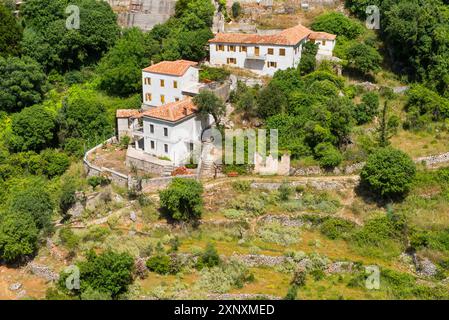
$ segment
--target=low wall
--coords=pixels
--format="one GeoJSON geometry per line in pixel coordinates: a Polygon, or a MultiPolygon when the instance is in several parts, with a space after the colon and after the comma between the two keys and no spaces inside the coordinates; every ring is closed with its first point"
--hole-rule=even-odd
{"type": "MultiPolygon", "coordinates": [[[[297,176],[310,176],[328,174],[333,174],[337,175],[344,174],[352,174],[360,172],[364,166],[366,162],[362,162],[342,167],[338,167],[331,170],[327,170],[323,169],[318,166],[305,167],[295,168],[291,168],[290,175],[297,176]]],[[[412,159],[417,164],[421,164],[429,168],[431,168],[437,165],[444,163],[449,163],[449,152],[441,154],[423,157],[412,159]]]]}
{"type": "Polygon", "coordinates": [[[156,178],[148,179],[143,179],[141,182],[141,186],[143,191],[148,192],[153,192],[161,189],[166,188],[173,179],[174,178],[182,178],[195,179],[197,175],[180,175],[178,176],[173,176],[156,178]]]}

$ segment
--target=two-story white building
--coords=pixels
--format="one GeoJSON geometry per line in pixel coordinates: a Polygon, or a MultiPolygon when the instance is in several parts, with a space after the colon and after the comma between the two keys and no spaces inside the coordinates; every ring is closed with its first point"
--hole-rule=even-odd
{"type": "Polygon", "coordinates": [[[179,166],[186,163],[190,163],[190,159],[201,144],[201,136],[204,130],[212,125],[214,119],[210,116],[204,117],[197,114],[197,109],[191,97],[197,94],[204,84],[199,83],[199,73],[195,62],[183,60],[160,62],[142,70],[143,101],[142,110],[128,109],[119,109],[116,113],[118,135],[120,139],[125,135],[132,137],[134,145],[129,147],[127,153],[127,163],[131,163],[143,170],[157,171],[164,166],[179,166]]]}
{"type": "Polygon", "coordinates": [[[227,65],[247,69],[262,75],[272,75],[278,70],[284,70],[298,65],[300,61],[303,44],[309,40],[319,44],[319,50],[318,54],[332,56],[332,52],[335,45],[335,36],[324,32],[314,32],[300,24],[294,27],[286,29],[276,34],[269,35],[231,33],[217,33],[213,39],[209,40],[210,56],[210,64],[218,66],[227,65]]]}
{"type": "Polygon", "coordinates": [[[193,102],[191,96],[179,101],[169,103],[165,105],[150,109],[142,113],[143,119],[143,124],[144,152],[162,159],[170,160],[176,166],[189,162],[189,158],[196,149],[201,141],[201,135],[204,129],[211,125],[211,117],[201,117],[196,113],[197,109],[193,102]]]}
{"type": "Polygon", "coordinates": [[[199,86],[199,72],[196,67],[197,63],[192,61],[184,60],[179,60],[175,61],[163,61],[143,69],[142,74],[143,106],[144,109],[163,105],[168,103],[175,102],[182,100],[186,95],[190,95],[198,91],[197,87],[199,86]]]}

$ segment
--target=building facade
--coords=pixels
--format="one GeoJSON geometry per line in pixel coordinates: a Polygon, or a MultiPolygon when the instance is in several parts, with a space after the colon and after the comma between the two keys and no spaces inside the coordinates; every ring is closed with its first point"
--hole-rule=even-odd
{"type": "Polygon", "coordinates": [[[192,155],[201,147],[201,136],[204,130],[212,124],[213,120],[211,116],[199,116],[192,99],[205,85],[199,82],[199,72],[196,67],[197,63],[185,60],[163,61],[142,70],[143,102],[141,110],[129,109],[121,109],[116,111],[118,139],[126,135],[132,138],[133,142],[132,150],[128,149],[128,153],[132,153],[134,159],[140,155],[142,161],[152,162],[160,164],[163,162],[172,166],[178,166],[190,162],[192,155]]]}
{"type": "Polygon", "coordinates": [[[164,61],[153,65],[143,69],[142,74],[143,105],[143,109],[147,109],[182,100],[186,96],[190,95],[196,91],[199,84],[199,72],[196,67],[197,63],[195,62],[184,60],[179,60],[175,61],[164,61]]]}
{"type": "Polygon", "coordinates": [[[314,32],[301,25],[286,29],[276,34],[270,35],[218,33],[213,39],[209,40],[210,58],[211,65],[221,66],[226,65],[250,70],[261,75],[268,75],[272,76],[277,70],[284,70],[288,68],[295,67],[299,64],[303,45],[308,41],[313,41],[318,44],[319,54],[332,56],[332,52],[335,45],[335,36],[324,32],[314,32]]]}
{"type": "Polygon", "coordinates": [[[143,119],[143,126],[144,152],[159,158],[170,161],[177,166],[190,162],[190,158],[200,146],[201,142],[201,135],[204,129],[211,125],[210,117],[200,117],[196,112],[196,107],[193,103],[192,98],[189,97],[182,100],[148,110],[142,113],[143,119]]]}

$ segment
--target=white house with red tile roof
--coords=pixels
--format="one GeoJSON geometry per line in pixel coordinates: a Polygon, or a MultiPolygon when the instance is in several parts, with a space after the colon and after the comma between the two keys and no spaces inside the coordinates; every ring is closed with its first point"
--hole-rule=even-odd
{"type": "Polygon", "coordinates": [[[142,113],[143,121],[143,136],[144,142],[143,149],[145,153],[161,158],[168,157],[174,166],[189,162],[189,158],[195,150],[198,150],[201,143],[201,135],[204,130],[212,124],[211,117],[201,117],[196,113],[197,109],[190,96],[185,99],[147,110],[142,113]]]}
{"type": "Polygon", "coordinates": [[[199,80],[199,72],[196,67],[197,63],[192,61],[184,60],[179,60],[175,61],[163,61],[148,67],[142,70],[143,109],[146,109],[152,107],[160,106],[165,104],[182,100],[184,97],[198,92],[199,80]]]}
{"type": "Polygon", "coordinates": [[[213,65],[228,65],[248,69],[256,73],[263,75],[272,75],[278,70],[284,70],[291,67],[295,67],[299,64],[301,57],[302,47],[304,43],[310,40],[319,44],[319,54],[323,55],[332,56],[332,52],[335,45],[335,36],[322,32],[315,32],[301,25],[298,25],[294,27],[286,29],[276,34],[270,35],[227,33],[217,33],[213,39],[209,40],[210,54],[210,63],[213,65]]]}
{"type": "Polygon", "coordinates": [[[199,75],[196,62],[183,60],[164,61],[143,69],[142,73],[143,99],[142,110],[128,109],[117,110],[116,114],[119,139],[125,135],[132,136],[135,144],[132,151],[133,157],[140,154],[145,162],[154,157],[154,163],[160,163],[161,158],[167,160],[171,165],[178,166],[188,162],[193,152],[201,146],[201,133],[212,124],[212,117],[201,117],[196,113],[197,109],[192,100],[192,96],[196,95],[204,85],[199,83],[199,75]]]}

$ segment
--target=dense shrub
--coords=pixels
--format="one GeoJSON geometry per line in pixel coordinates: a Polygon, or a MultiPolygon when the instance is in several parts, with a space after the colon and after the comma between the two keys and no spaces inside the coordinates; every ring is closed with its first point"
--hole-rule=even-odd
{"type": "Polygon", "coordinates": [[[220,82],[225,80],[229,77],[230,73],[230,72],[222,68],[218,68],[205,66],[202,66],[200,71],[199,73],[200,81],[215,81],[220,82]]]}
{"type": "Polygon", "coordinates": [[[211,268],[218,265],[220,262],[220,258],[216,249],[211,243],[208,243],[204,251],[198,259],[197,264],[197,268],[199,269],[203,269],[204,267],[211,268]]]}
{"type": "Polygon", "coordinates": [[[111,181],[107,177],[99,176],[92,176],[88,178],[88,184],[94,189],[98,186],[104,186],[108,185],[111,181]]]}
{"type": "MultiPolygon", "coordinates": [[[[110,295],[114,299],[118,298],[120,294],[127,292],[129,286],[133,281],[133,276],[134,260],[128,253],[117,253],[113,251],[107,251],[97,255],[94,251],[89,251],[85,260],[81,261],[76,264],[79,268],[80,274],[80,289],[72,292],[77,295],[81,295],[89,290],[94,290],[94,291],[110,295]]],[[[67,290],[65,286],[65,281],[70,274],[63,272],[60,274],[59,287],[63,290],[67,290]]]]}
{"type": "Polygon", "coordinates": [[[13,262],[27,255],[33,254],[37,248],[38,230],[32,216],[27,214],[22,214],[14,212],[7,212],[0,215],[0,259],[3,259],[8,262],[13,262]]]}
{"type": "Polygon", "coordinates": [[[244,181],[236,181],[232,182],[232,188],[237,191],[240,192],[248,192],[251,188],[251,181],[247,181],[243,180],[244,181]]]}
{"type": "Polygon", "coordinates": [[[374,117],[378,115],[379,111],[379,97],[376,93],[370,92],[362,95],[362,102],[356,105],[354,111],[354,117],[358,124],[362,124],[370,122],[374,117]]]}
{"type": "Polygon", "coordinates": [[[349,39],[354,39],[361,35],[363,31],[363,26],[358,21],[348,18],[344,14],[335,12],[331,12],[320,15],[316,18],[310,27],[315,31],[322,31],[334,34],[338,36],[343,36],[349,39]]]}
{"type": "Polygon", "coordinates": [[[54,207],[49,193],[40,186],[33,186],[23,191],[13,195],[10,206],[11,211],[21,215],[29,215],[34,221],[37,228],[47,230],[51,229],[51,220],[54,207]]]}
{"type": "Polygon", "coordinates": [[[368,186],[371,191],[382,197],[392,197],[404,195],[410,188],[416,172],[415,165],[410,157],[401,151],[390,148],[380,148],[371,155],[369,157],[366,164],[363,168],[361,174],[361,179],[362,183],[368,186]]]}
{"type": "Polygon", "coordinates": [[[161,254],[150,257],[146,262],[146,265],[149,270],[156,273],[164,275],[165,274],[169,274],[170,270],[170,258],[168,255],[164,254],[161,254]]]}
{"type": "Polygon", "coordinates": [[[326,142],[325,143],[321,143],[316,146],[314,151],[315,151],[316,156],[321,166],[327,168],[332,168],[337,166],[342,162],[343,158],[343,157],[338,149],[331,144],[326,142]]]}
{"type": "Polygon", "coordinates": [[[59,230],[59,238],[62,244],[68,248],[71,251],[75,250],[78,246],[80,239],[69,227],[65,227],[59,230]]]}
{"type": "Polygon", "coordinates": [[[174,178],[168,187],[168,188],[159,192],[161,207],[171,219],[187,221],[192,220],[199,219],[201,216],[203,208],[203,202],[202,198],[203,188],[200,182],[190,179],[174,178]]]}
{"type": "Polygon", "coordinates": [[[327,236],[329,238],[333,240],[346,237],[353,231],[355,227],[354,223],[347,220],[336,218],[329,218],[322,223],[320,227],[320,232],[327,236]]]}

